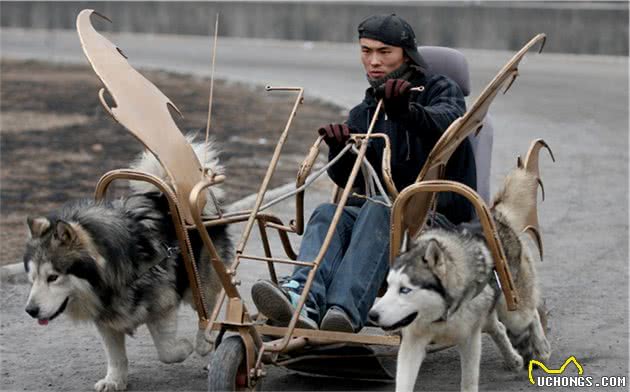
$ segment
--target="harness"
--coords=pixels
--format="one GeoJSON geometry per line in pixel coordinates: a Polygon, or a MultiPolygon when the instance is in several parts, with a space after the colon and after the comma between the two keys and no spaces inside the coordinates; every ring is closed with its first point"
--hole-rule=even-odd
{"type": "Polygon", "coordinates": [[[172,258],[177,256],[180,252],[179,247],[175,246],[170,246],[164,242],[160,243],[163,247],[165,252],[163,257],[149,266],[140,271],[139,272],[134,280],[137,280],[144,276],[147,273],[153,269],[160,266],[164,262],[172,258]]]}
{"type": "MultiPolygon", "coordinates": [[[[476,279],[469,283],[464,289],[461,296],[454,298],[449,295],[445,290],[438,276],[435,276],[436,279],[440,288],[439,290],[434,290],[443,295],[447,306],[447,308],[441,317],[433,322],[435,323],[447,321],[449,317],[456,313],[464,302],[472,300],[478,296],[488,284],[494,290],[493,307],[498,300],[501,294],[501,287],[499,279],[495,269],[491,268],[490,272],[482,276],[482,279],[476,279]]],[[[475,256],[477,262],[485,263],[485,258],[479,247],[475,256]]]]}

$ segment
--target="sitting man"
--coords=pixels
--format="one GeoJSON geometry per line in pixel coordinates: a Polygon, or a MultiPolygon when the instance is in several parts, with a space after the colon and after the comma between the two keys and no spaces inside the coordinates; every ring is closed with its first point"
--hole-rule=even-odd
{"type": "MultiPolygon", "coordinates": [[[[465,101],[462,92],[456,83],[444,76],[427,73],[427,66],[417,50],[415,35],[410,25],[397,15],[369,16],[358,28],[362,62],[370,85],[362,102],[352,109],[345,124],[329,124],[319,130],[329,147],[329,159],[334,158],[343,148],[351,133],[366,133],[379,99],[384,99],[384,113],[380,113],[373,132],[387,133],[391,141],[392,151],[391,161],[392,176],[397,189],[401,190],[415,181],[432,148],[451,123],[465,113],[465,101]]],[[[382,203],[355,197],[349,199],[338,224],[330,246],[320,264],[306,302],[296,327],[346,332],[357,332],[364,326],[369,311],[388,272],[390,221],[390,208],[382,203]]],[[[259,311],[270,319],[275,325],[287,326],[297,304],[310,270],[308,266],[298,266],[292,275],[278,287],[271,282],[262,280],[255,283],[252,289],[253,300],[259,311]]],[[[313,261],[319,253],[336,208],[336,204],[323,204],[316,208],[307,225],[297,260],[313,261]]],[[[446,178],[476,188],[475,162],[469,141],[465,140],[453,154],[446,168],[446,178]]],[[[454,224],[470,221],[474,215],[473,207],[461,196],[443,192],[438,199],[437,211],[454,224]]],[[[353,154],[346,154],[328,170],[329,176],[339,187],[344,187],[356,158],[353,154]]],[[[374,139],[369,142],[366,157],[380,176],[384,140],[374,139]]],[[[361,177],[354,184],[364,184],[361,177]]]]}

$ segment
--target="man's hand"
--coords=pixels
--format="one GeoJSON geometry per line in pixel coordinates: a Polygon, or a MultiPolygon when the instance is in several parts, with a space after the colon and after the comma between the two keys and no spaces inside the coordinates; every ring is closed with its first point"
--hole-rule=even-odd
{"type": "Polygon", "coordinates": [[[344,144],[350,137],[350,131],[349,127],[345,124],[329,124],[325,126],[318,129],[318,133],[322,136],[324,136],[324,140],[330,147],[344,144]]]}
{"type": "Polygon", "coordinates": [[[402,79],[388,79],[382,86],[378,88],[376,94],[378,98],[382,98],[388,101],[400,99],[408,100],[410,89],[411,91],[412,86],[410,83],[402,79]]]}
{"type": "Polygon", "coordinates": [[[409,98],[412,85],[407,81],[400,79],[389,79],[381,86],[376,90],[375,95],[377,99],[384,99],[385,110],[389,117],[393,119],[399,119],[409,111],[409,98]]]}

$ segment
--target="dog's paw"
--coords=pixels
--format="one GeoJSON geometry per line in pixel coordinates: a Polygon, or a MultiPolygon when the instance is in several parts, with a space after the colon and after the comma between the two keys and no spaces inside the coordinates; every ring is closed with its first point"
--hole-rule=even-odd
{"type": "Polygon", "coordinates": [[[117,380],[107,377],[102,379],[95,383],[94,388],[96,392],[109,392],[122,391],[126,390],[127,384],[125,380],[119,379],[117,380]]]}
{"type": "Polygon", "coordinates": [[[193,346],[191,342],[183,338],[178,340],[167,349],[159,353],[159,359],[164,363],[176,363],[184,361],[193,351],[193,346]]]}
{"type": "Polygon", "coordinates": [[[206,356],[213,348],[213,344],[209,342],[204,339],[197,339],[196,344],[195,351],[198,355],[202,356],[206,356]]]}
{"type": "Polygon", "coordinates": [[[207,334],[203,329],[197,331],[195,346],[195,351],[198,355],[203,356],[207,355],[213,349],[214,345],[214,340],[216,333],[212,332],[207,334]]]}
{"type": "Polygon", "coordinates": [[[544,340],[535,344],[534,353],[534,357],[544,362],[546,362],[550,357],[552,352],[551,347],[549,343],[545,338],[544,340]]]}
{"type": "Polygon", "coordinates": [[[552,351],[551,345],[548,340],[543,331],[542,326],[538,328],[532,328],[532,335],[533,357],[543,361],[547,361],[551,355],[552,351]]]}
{"type": "Polygon", "coordinates": [[[522,356],[518,354],[515,353],[510,359],[506,361],[506,365],[509,370],[517,372],[524,368],[524,361],[522,356]]]}
{"type": "Polygon", "coordinates": [[[180,362],[185,360],[193,351],[193,346],[191,342],[187,339],[182,338],[178,340],[177,348],[174,362],[180,362]]]}

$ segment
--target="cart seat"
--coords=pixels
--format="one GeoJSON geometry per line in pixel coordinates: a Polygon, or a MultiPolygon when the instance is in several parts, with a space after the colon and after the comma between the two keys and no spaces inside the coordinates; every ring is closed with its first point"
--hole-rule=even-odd
{"type": "MultiPolygon", "coordinates": [[[[421,55],[429,67],[428,72],[432,74],[440,74],[448,77],[457,83],[466,97],[470,94],[471,90],[470,83],[470,74],[467,60],[461,52],[455,49],[451,48],[435,46],[422,46],[418,48],[421,55]]],[[[492,150],[493,138],[493,126],[489,115],[487,115],[483,122],[483,127],[477,136],[471,134],[469,137],[476,163],[477,187],[477,191],[484,200],[489,203],[490,195],[490,174],[492,150]]]]}

